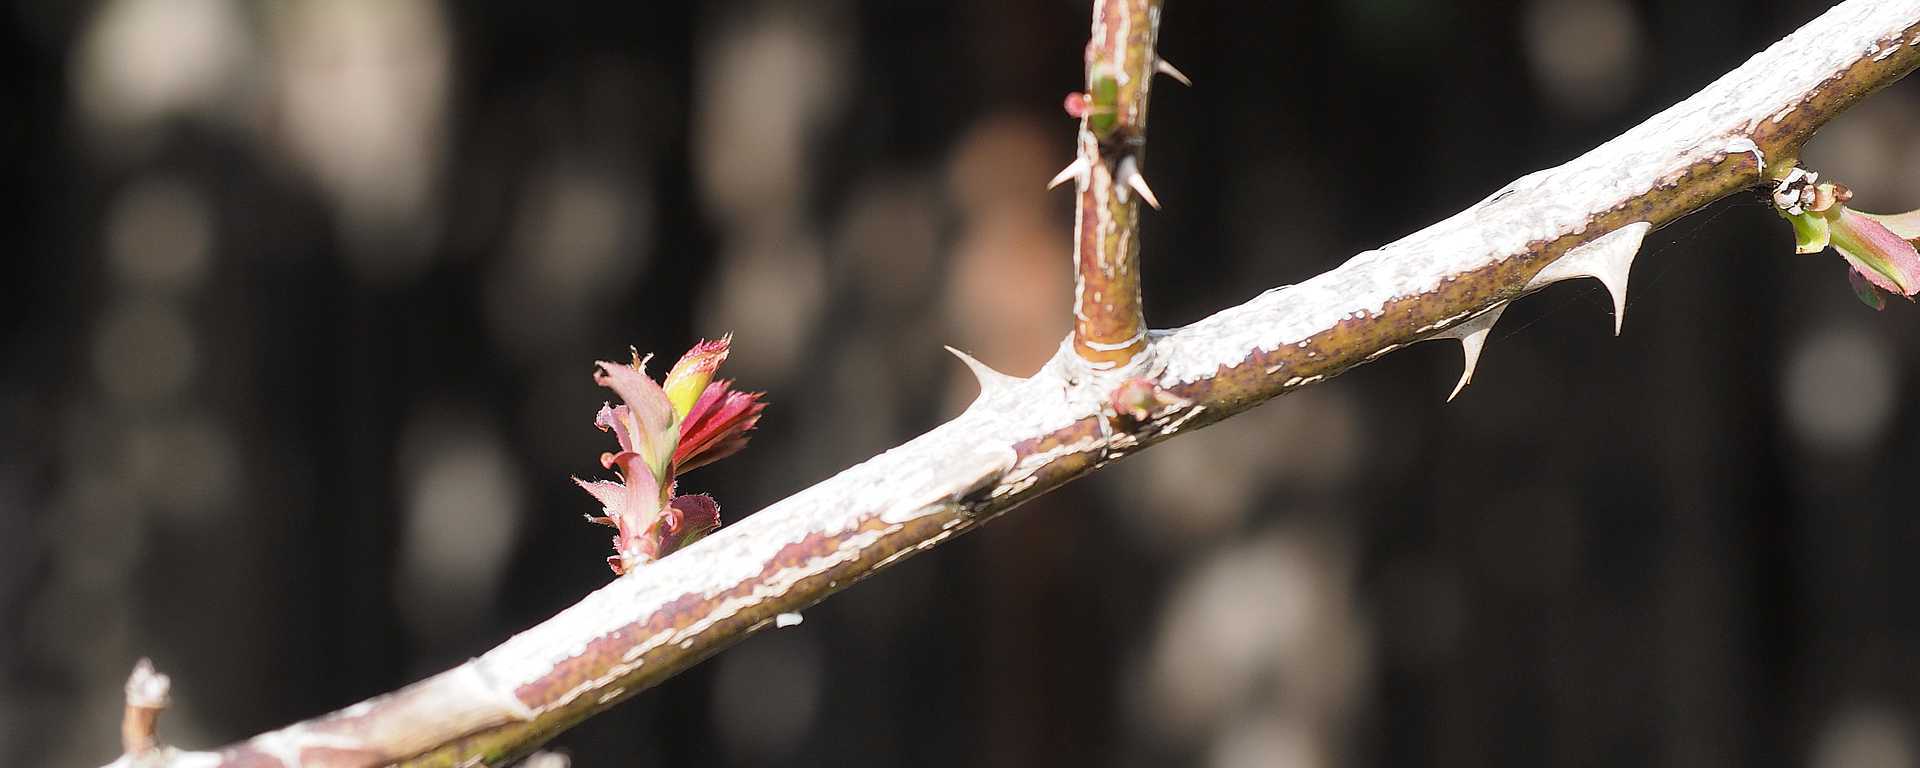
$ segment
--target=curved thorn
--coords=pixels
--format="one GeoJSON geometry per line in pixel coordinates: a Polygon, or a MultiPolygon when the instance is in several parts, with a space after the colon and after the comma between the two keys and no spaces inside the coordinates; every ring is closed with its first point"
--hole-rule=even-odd
{"type": "Polygon", "coordinates": [[[951,346],[944,346],[945,349],[960,359],[976,377],[981,390],[980,397],[984,398],[1021,380],[1017,377],[998,372],[975,358],[951,346]]]}
{"type": "Polygon", "coordinates": [[[1617,284],[1613,281],[1604,276],[1596,275],[1607,288],[1612,297],[1614,305],[1614,327],[1613,334],[1616,338],[1621,335],[1623,328],[1627,283],[1623,273],[1617,284]]]}
{"type": "Polygon", "coordinates": [[[1158,211],[1161,207],[1154,194],[1141,174],[1136,173],[1128,178],[1128,185],[1137,192],[1153,208],[1158,211]]]}
{"type": "Polygon", "coordinates": [[[1464,357],[1464,368],[1458,381],[1446,400],[1450,403],[1471,380],[1491,330],[1508,305],[1504,301],[1482,314],[1437,334],[1432,338],[1451,338],[1461,341],[1464,357]]]}
{"type": "Polygon", "coordinates": [[[1167,75],[1185,86],[1191,87],[1192,83],[1190,79],[1173,65],[1165,59],[1156,57],[1155,70],[1159,73],[1167,75]]]}
{"type": "Polygon", "coordinates": [[[1074,161],[1064,168],[1049,181],[1046,188],[1050,190],[1055,188],[1070,179],[1074,179],[1083,184],[1089,169],[1089,164],[1085,157],[1077,157],[1074,161]]]}
{"type": "Polygon", "coordinates": [[[1653,228],[1649,222],[1641,221],[1624,226],[1566,253],[1536,274],[1525,287],[1530,291],[1558,281],[1582,277],[1590,277],[1600,280],[1610,293],[1614,305],[1615,335],[1619,335],[1622,328],[1630,269],[1646,235],[1653,228]]]}
{"type": "Polygon", "coordinates": [[[1138,162],[1130,155],[1121,160],[1118,170],[1119,179],[1122,184],[1139,194],[1141,198],[1156,210],[1160,209],[1160,204],[1138,168],[1138,162]]]}

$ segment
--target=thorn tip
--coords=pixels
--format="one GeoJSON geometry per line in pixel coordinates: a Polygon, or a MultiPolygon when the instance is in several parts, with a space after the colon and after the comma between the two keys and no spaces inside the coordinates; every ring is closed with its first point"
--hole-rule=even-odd
{"type": "Polygon", "coordinates": [[[1138,162],[1131,155],[1121,161],[1118,172],[1120,182],[1138,194],[1149,205],[1156,210],[1160,210],[1160,204],[1138,167],[1138,162]]]}
{"type": "Polygon", "coordinates": [[[1016,377],[1010,376],[993,369],[970,355],[952,346],[945,346],[945,349],[961,360],[975,376],[981,389],[980,395],[981,399],[1020,380],[1016,377]]]}
{"type": "Polygon", "coordinates": [[[1532,290],[1558,281],[1580,277],[1590,277],[1600,280],[1609,292],[1614,306],[1614,333],[1617,337],[1622,331],[1629,278],[1632,263],[1646,235],[1653,228],[1649,222],[1641,221],[1624,226],[1570,251],[1540,271],[1527,283],[1526,290],[1532,290]]]}
{"type": "Polygon", "coordinates": [[[1083,181],[1089,169],[1089,164],[1085,157],[1076,157],[1076,159],[1053,177],[1048,183],[1046,189],[1051,190],[1071,179],[1083,181]]]}
{"type": "Polygon", "coordinates": [[[1601,278],[1612,298],[1614,306],[1614,337],[1620,337],[1623,328],[1627,287],[1626,276],[1624,271],[1617,276],[1618,284],[1613,280],[1605,278],[1601,278]]]}
{"type": "Polygon", "coordinates": [[[1164,58],[1156,58],[1155,68],[1157,72],[1168,76],[1185,86],[1191,87],[1192,83],[1190,79],[1173,65],[1164,58]]]}
{"type": "Polygon", "coordinates": [[[1432,338],[1451,338],[1461,341],[1464,360],[1461,376],[1447,398],[1448,403],[1453,401],[1471,381],[1491,330],[1508,305],[1502,302],[1484,313],[1437,334],[1432,338]]]}

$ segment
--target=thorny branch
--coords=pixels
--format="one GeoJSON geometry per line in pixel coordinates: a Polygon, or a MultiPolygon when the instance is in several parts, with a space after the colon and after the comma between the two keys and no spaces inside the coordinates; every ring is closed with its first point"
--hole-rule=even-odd
{"type": "Polygon", "coordinates": [[[1148,347],[1143,313],[1138,236],[1142,202],[1159,205],[1142,172],[1149,96],[1154,74],[1163,72],[1186,83],[1186,77],[1159,57],[1156,47],[1162,0],[1099,0],[1094,6],[1091,37],[1086,49],[1086,92],[1068,95],[1067,110],[1081,119],[1075,159],[1050,182],[1049,188],[1073,179],[1076,183],[1074,259],[1076,265],[1072,348],[1094,368],[1125,366],[1148,347]]]}
{"type": "Polygon", "coordinates": [[[1462,339],[1470,375],[1488,330],[1507,303],[1549,283],[1579,277],[1599,277],[1613,295],[1618,329],[1629,267],[1645,234],[1727,195],[1787,176],[1802,144],[1831,118],[1920,65],[1920,0],[1848,0],[1691,97],[1567,164],[1524,176],[1459,214],[1299,284],[1272,290],[1188,327],[1147,334],[1144,351],[1108,368],[1075,352],[1072,340],[1040,371],[1026,379],[1003,375],[965,358],[979,376],[983,394],[962,416],[625,576],[472,661],[393,693],[207,753],[151,749],[120,764],[183,766],[497,765],[530,751],[566,728],[881,569],[1135,450],[1340,373],[1411,343],[1438,338],[1462,339]],[[1152,394],[1117,411],[1120,391],[1140,391],[1152,394]]]}

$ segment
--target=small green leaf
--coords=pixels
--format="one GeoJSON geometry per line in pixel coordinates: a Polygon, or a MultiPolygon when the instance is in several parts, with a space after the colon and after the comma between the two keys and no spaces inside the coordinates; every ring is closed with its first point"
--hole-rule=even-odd
{"type": "Polygon", "coordinates": [[[1806,212],[1799,214],[1787,214],[1783,212],[1782,216],[1792,224],[1796,239],[1796,254],[1818,253],[1829,245],[1831,236],[1831,223],[1818,213],[1806,212]]]}
{"type": "Polygon", "coordinates": [[[1117,104],[1119,87],[1117,79],[1110,65],[1099,63],[1090,68],[1087,98],[1087,115],[1088,127],[1098,138],[1105,140],[1113,134],[1118,124],[1117,104]]]}

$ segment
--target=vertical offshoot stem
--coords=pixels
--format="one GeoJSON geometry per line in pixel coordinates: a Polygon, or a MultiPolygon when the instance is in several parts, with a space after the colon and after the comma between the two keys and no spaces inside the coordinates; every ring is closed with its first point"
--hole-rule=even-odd
{"type": "Polygon", "coordinates": [[[1158,202],[1141,172],[1151,80],[1156,71],[1185,79],[1159,58],[1155,46],[1162,0],[1096,0],[1093,10],[1092,35],[1086,49],[1086,91],[1067,98],[1069,112],[1080,119],[1076,160],[1054,180],[1056,185],[1072,178],[1077,184],[1075,248],[1076,282],[1073,343],[1077,355],[1095,369],[1124,368],[1148,348],[1142,301],[1138,235],[1142,201],[1157,208],[1158,202]]]}

